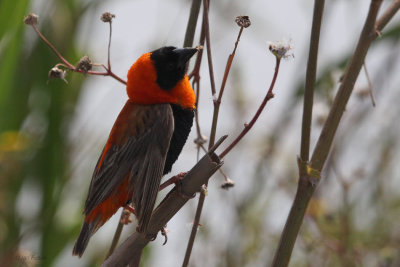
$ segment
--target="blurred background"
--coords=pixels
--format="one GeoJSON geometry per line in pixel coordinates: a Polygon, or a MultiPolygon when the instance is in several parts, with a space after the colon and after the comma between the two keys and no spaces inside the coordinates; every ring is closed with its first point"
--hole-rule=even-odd
{"type": "MultiPolygon", "coordinates": [[[[23,24],[23,17],[32,11],[40,16],[39,28],[70,62],[75,63],[84,55],[89,55],[94,62],[107,63],[108,25],[100,21],[100,15],[107,10],[114,14],[111,59],[113,71],[124,78],[131,64],[142,54],[165,45],[182,46],[191,2],[187,0],[162,1],[158,0],[143,1],[1,0],[0,5],[0,266],[98,266],[103,262],[119,219],[119,212],[93,236],[83,258],[72,257],[71,252],[83,221],[82,211],[93,169],[114,121],[127,98],[124,86],[109,77],[85,76],[70,72],[65,81],[48,79],[48,71],[60,61],[37,36],[32,28],[23,24]]],[[[299,153],[303,90],[313,5],[312,1],[211,0],[210,21],[213,58],[217,89],[220,85],[227,57],[232,50],[239,29],[234,21],[237,15],[249,15],[253,26],[244,30],[222,103],[217,135],[229,134],[228,144],[251,118],[266,92],[274,70],[274,58],[268,51],[268,41],[280,40],[292,44],[294,57],[282,62],[273,98],[251,132],[225,159],[223,169],[237,185],[227,191],[222,189],[223,177],[218,173],[211,179],[190,266],[263,266],[270,264],[295,193],[297,182],[296,157],[299,153]]],[[[398,14],[370,49],[366,62],[376,103],[374,108],[369,93],[371,86],[364,71],[360,75],[338,131],[333,150],[323,172],[323,178],[311,203],[293,253],[291,266],[400,266],[400,165],[396,159],[400,158],[400,104],[399,47],[400,21],[398,14]]],[[[319,64],[312,132],[312,146],[314,146],[336,91],[345,65],[355,46],[368,9],[369,1],[361,0],[326,1],[321,37],[319,64]]],[[[190,201],[168,224],[169,242],[163,247],[161,237],[147,247],[143,256],[143,266],[178,266],[182,263],[197,203],[197,198],[190,201]]],[[[201,71],[200,123],[203,134],[208,136],[211,126],[212,106],[207,61],[203,60],[201,71]]],[[[190,169],[196,161],[195,130],[191,135],[171,175],[190,169]]],[[[135,228],[134,223],[124,228],[121,240],[125,239],[135,228]]],[[[392,1],[384,1],[383,10],[392,1]]],[[[199,26],[194,43],[199,40],[199,26]]],[[[167,191],[160,193],[160,200],[167,191]]]]}

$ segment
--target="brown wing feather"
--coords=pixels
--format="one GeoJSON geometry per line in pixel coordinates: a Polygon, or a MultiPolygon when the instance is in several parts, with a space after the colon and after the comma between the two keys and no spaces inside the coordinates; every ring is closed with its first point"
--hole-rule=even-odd
{"type": "Polygon", "coordinates": [[[174,127],[174,123],[172,110],[169,104],[147,105],[140,105],[127,101],[127,102],[117,119],[104,150],[105,155],[100,157],[98,164],[95,169],[89,191],[84,213],[87,215],[108,197],[121,184],[128,173],[130,173],[129,180],[129,187],[133,194],[133,200],[139,222],[139,228],[144,230],[150,218],[153,209],[163,172],[166,157],[174,127]]]}

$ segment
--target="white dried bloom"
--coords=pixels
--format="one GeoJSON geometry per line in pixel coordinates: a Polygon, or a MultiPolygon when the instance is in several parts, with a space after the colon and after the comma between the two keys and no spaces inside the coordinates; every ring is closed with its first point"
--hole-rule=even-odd
{"type": "Polygon", "coordinates": [[[282,58],[287,59],[285,58],[293,57],[294,59],[294,54],[290,52],[289,51],[293,48],[290,42],[280,41],[275,41],[277,42],[268,42],[269,46],[269,50],[277,57],[280,59],[282,58]]]}

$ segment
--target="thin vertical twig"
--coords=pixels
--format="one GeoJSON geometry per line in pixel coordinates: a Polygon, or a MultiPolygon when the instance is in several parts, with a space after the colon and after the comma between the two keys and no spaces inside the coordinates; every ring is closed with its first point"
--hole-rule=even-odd
{"type": "Polygon", "coordinates": [[[187,26],[184,40],[183,47],[192,47],[193,45],[194,38],[197,25],[198,17],[201,5],[201,0],[192,0],[192,4],[191,6],[190,13],[187,26]]]}
{"type": "MultiPolygon", "coordinates": [[[[212,60],[211,53],[211,46],[209,25],[208,16],[209,0],[203,0],[203,14],[202,33],[204,33],[206,45],[208,62],[211,87],[213,97],[216,93],[214,76],[212,60]]],[[[198,204],[197,206],[194,220],[187,246],[185,253],[184,259],[182,265],[184,267],[188,266],[188,265],[193,247],[194,241],[196,236],[201,214],[205,199],[205,195],[202,193],[200,193],[198,204]]],[[[211,139],[212,134],[211,132],[210,137],[209,145],[213,144],[214,140],[215,139],[211,139]]]]}
{"type": "Polygon", "coordinates": [[[112,21],[109,21],[109,35],[108,50],[108,57],[107,62],[108,66],[108,70],[111,71],[111,67],[110,54],[111,45],[112,31],[112,21]]]}
{"type": "MultiPolygon", "coordinates": [[[[192,71],[189,75],[189,78],[193,78],[192,82],[192,86],[196,93],[196,102],[195,104],[196,108],[194,112],[195,112],[195,121],[197,137],[194,141],[197,146],[197,160],[199,160],[200,152],[200,146],[201,146],[207,142],[207,137],[205,137],[202,133],[199,121],[199,115],[200,93],[200,75],[199,73],[204,49],[200,49],[197,55],[194,67],[192,71]]],[[[205,42],[205,38],[204,23],[202,23],[201,31],[200,36],[199,46],[203,47],[205,42]]],[[[201,0],[195,0],[193,1],[197,1],[201,2],[201,0]]]]}
{"type": "Polygon", "coordinates": [[[314,3],[314,10],[310,41],[310,43],[306,73],[305,90],[303,109],[302,127],[301,140],[300,157],[303,162],[307,162],[309,160],[310,140],[312,119],[313,101],[314,90],[316,78],[317,66],[318,53],[320,34],[321,27],[325,0],[316,0],[314,3]]]}
{"type": "Polygon", "coordinates": [[[374,108],[376,105],[375,99],[373,91],[373,85],[371,80],[370,77],[366,64],[366,62],[364,62],[363,67],[367,80],[368,84],[368,90],[371,100],[371,102],[373,106],[374,108]]]}
{"type": "Polygon", "coordinates": [[[121,214],[120,219],[113,237],[111,245],[107,254],[106,259],[113,253],[117,245],[123,229],[124,224],[120,221],[123,219],[124,214],[124,210],[122,210],[121,214]]]}
{"type": "Polygon", "coordinates": [[[209,74],[210,78],[211,90],[213,97],[216,93],[215,81],[214,74],[213,65],[211,51],[210,29],[209,26],[209,1],[207,0],[203,0],[203,13],[204,29],[206,45],[207,49],[206,49],[209,68],[209,74]]]}
{"type": "Polygon", "coordinates": [[[224,75],[219,93],[218,98],[217,98],[215,90],[213,92],[213,97],[214,109],[212,123],[210,137],[210,141],[209,145],[211,146],[213,143],[215,139],[218,120],[220,107],[222,98],[226,84],[227,79],[229,74],[233,59],[235,55],[236,50],[244,27],[242,26],[239,31],[239,32],[232,54],[229,55],[224,73],[224,75]]]}

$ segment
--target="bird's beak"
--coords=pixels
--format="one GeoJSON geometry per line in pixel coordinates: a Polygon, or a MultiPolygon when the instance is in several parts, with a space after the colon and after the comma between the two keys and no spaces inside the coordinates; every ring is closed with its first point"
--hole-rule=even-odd
{"type": "Polygon", "coordinates": [[[179,64],[182,66],[186,66],[186,65],[189,60],[199,49],[197,48],[177,48],[173,50],[173,52],[179,55],[179,64]]]}

